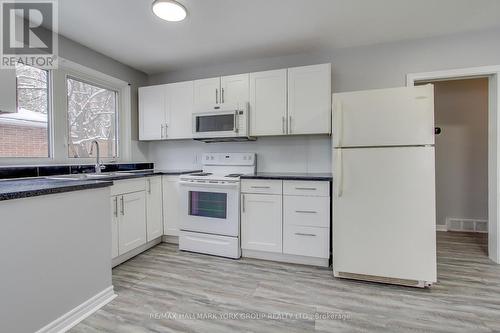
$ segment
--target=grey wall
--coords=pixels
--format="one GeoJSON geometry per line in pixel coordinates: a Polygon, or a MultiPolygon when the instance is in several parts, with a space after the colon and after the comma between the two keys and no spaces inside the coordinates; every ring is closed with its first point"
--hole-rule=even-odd
{"type": "Polygon", "coordinates": [[[442,128],[442,133],[436,137],[436,198],[437,224],[445,224],[446,218],[487,220],[488,216],[488,78],[435,82],[435,125],[442,128]]]}
{"type": "Polygon", "coordinates": [[[93,69],[116,78],[130,83],[131,87],[131,113],[132,135],[132,145],[131,160],[136,161],[141,161],[146,160],[147,148],[147,144],[138,141],[138,108],[137,87],[147,85],[148,80],[148,76],[144,73],[134,69],[115,60],[60,35],[59,40],[59,56],[63,58],[93,69]]]}
{"type": "MultiPolygon", "coordinates": [[[[332,88],[334,92],[402,86],[406,85],[406,74],[417,72],[500,64],[500,29],[495,29],[448,36],[336,50],[331,50],[314,53],[290,55],[281,57],[265,58],[239,62],[215,64],[150,75],[149,84],[158,84],[233,74],[329,62],[332,62],[332,88]]],[[[240,150],[267,152],[265,166],[261,166],[263,171],[279,171],[275,168],[287,167],[290,156],[300,156],[304,154],[304,147],[308,147],[309,137],[297,137],[290,141],[282,138],[259,139],[256,144],[243,143],[237,146],[233,145],[216,144],[206,145],[182,142],[156,142],[149,145],[149,158],[163,167],[170,167],[176,165],[195,166],[196,158],[201,151],[240,150]],[[267,147],[272,147],[277,154],[273,154],[267,147]],[[287,151],[288,155],[284,156],[279,151],[287,151]]],[[[330,159],[317,159],[303,165],[293,164],[295,171],[309,171],[307,166],[316,163],[315,170],[330,170],[331,166],[330,159]]],[[[329,137],[323,137],[321,156],[330,156],[329,137]]],[[[306,156],[315,156],[316,151],[312,147],[307,149],[306,156]]]]}

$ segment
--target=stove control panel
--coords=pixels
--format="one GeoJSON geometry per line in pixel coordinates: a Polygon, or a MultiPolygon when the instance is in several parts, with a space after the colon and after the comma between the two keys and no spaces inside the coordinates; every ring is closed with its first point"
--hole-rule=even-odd
{"type": "Polygon", "coordinates": [[[255,153],[204,153],[202,156],[202,164],[205,165],[235,166],[250,166],[255,165],[255,153]]]}

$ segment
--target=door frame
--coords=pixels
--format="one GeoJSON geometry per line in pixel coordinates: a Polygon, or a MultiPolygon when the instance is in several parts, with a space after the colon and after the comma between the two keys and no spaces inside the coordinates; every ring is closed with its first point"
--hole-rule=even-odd
{"type": "Polygon", "coordinates": [[[445,70],[417,73],[410,73],[406,75],[406,85],[409,87],[414,86],[417,81],[439,81],[483,77],[488,77],[489,100],[488,105],[488,257],[496,263],[500,263],[500,203],[498,203],[500,186],[500,155],[498,151],[500,147],[500,104],[498,98],[500,95],[500,66],[483,66],[479,67],[475,67],[445,70]]]}

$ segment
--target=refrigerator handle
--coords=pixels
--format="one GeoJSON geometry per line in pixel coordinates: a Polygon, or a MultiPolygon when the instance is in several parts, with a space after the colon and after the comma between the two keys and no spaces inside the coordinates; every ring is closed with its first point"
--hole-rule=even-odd
{"type": "Polygon", "coordinates": [[[342,153],[342,149],[338,148],[337,147],[337,151],[336,170],[335,171],[337,176],[335,177],[336,183],[336,193],[337,199],[341,197],[343,193],[343,168],[342,153]]]}
{"type": "Polygon", "coordinates": [[[335,104],[335,115],[334,115],[336,122],[335,127],[335,131],[333,134],[336,138],[336,146],[339,147],[342,145],[343,127],[343,114],[342,105],[341,101],[336,101],[335,104]]]}

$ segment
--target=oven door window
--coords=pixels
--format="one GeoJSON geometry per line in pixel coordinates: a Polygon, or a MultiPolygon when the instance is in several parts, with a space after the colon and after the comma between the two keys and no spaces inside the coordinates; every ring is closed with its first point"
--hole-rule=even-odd
{"type": "Polygon", "coordinates": [[[196,191],[189,191],[189,215],[196,216],[223,219],[227,219],[227,193],[204,192],[196,191]]]}
{"type": "Polygon", "coordinates": [[[196,116],[196,132],[199,133],[208,132],[212,132],[233,131],[235,127],[235,114],[223,114],[219,115],[212,115],[196,116]]]}

